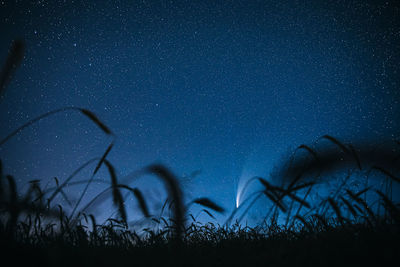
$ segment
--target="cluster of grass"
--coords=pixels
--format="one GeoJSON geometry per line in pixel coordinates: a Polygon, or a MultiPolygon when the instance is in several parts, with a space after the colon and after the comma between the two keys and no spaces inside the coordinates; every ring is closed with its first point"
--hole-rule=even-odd
{"type": "MultiPolygon", "coordinates": [[[[56,187],[42,190],[39,180],[31,181],[28,189],[25,193],[18,192],[17,185],[12,175],[5,175],[0,160],[0,249],[3,261],[10,260],[15,264],[28,260],[33,266],[77,265],[157,265],[164,264],[180,266],[263,265],[279,266],[294,265],[346,265],[389,264],[400,252],[398,241],[400,237],[400,206],[393,199],[393,189],[400,180],[395,174],[398,169],[399,153],[394,146],[379,149],[359,148],[343,143],[331,136],[320,137],[334,146],[318,150],[307,145],[300,145],[295,151],[304,150],[306,155],[290,158],[274,171],[271,180],[264,177],[252,177],[243,190],[253,181],[257,181],[262,189],[253,193],[227,217],[224,224],[199,222],[190,213],[191,206],[197,204],[213,219],[213,212],[224,213],[224,209],[208,198],[197,198],[185,204],[178,177],[163,165],[151,165],[137,172],[137,176],[151,173],[163,182],[168,195],[162,209],[171,209],[172,217],[152,216],[148,208],[146,197],[140,190],[118,182],[114,167],[107,157],[113,146],[112,142],[101,157],[88,161],[61,183],[56,179],[56,187]],[[324,183],[324,177],[339,169],[357,170],[364,180],[362,188],[357,190],[350,185],[352,172],[346,176],[334,187],[329,195],[315,200],[310,198],[324,183]],[[128,224],[124,193],[130,194],[137,200],[141,212],[152,224],[136,232],[128,224]],[[93,214],[87,214],[88,208],[99,203],[106,192],[111,192],[112,200],[118,215],[108,218],[104,224],[98,224],[93,214]],[[239,223],[261,196],[267,198],[270,204],[265,210],[265,219],[255,227],[244,226],[239,223]],[[107,188],[82,207],[81,202],[101,167],[107,168],[110,178],[107,188]],[[84,190],[69,213],[62,206],[53,202],[60,195],[65,201],[72,204],[65,192],[65,186],[84,183],[84,190]],[[73,181],[79,171],[93,162],[98,162],[89,180],[77,182],[73,181]],[[379,188],[369,183],[369,176],[374,171],[381,181],[379,188]]],[[[28,126],[57,112],[78,111],[88,118],[107,135],[113,135],[112,131],[93,113],[85,108],[65,107],[47,113],[26,123],[1,140],[0,146],[28,126]]],[[[23,43],[15,41],[1,76],[1,92],[5,89],[11,75],[22,57],[23,43]]]]}
{"type": "Polygon", "coordinates": [[[283,266],[295,265],[299,266],[320,265],[375,265],[390,264],[400,250],[398,242],[400,235],[399,223],[393,223],[392,218],[376,221],[373,226],[364,221],[344,223],[335,218],[325,218],[321,216],[310,216],[294,224],[289,228],[270,219],[255,227],[244,227],[237,223],[232,225],[204,224],[189,218],[181,232],[181,238],[177,239],[176,230],[177,226],[173,219],[162,218],[160,223],[166,226],[157,230],[145,228],[145,234],[140,234],[130,229],[124,221],[111,218],[104,224],[97,225],[94,217],[82,215],[82,220],[72,225],[67,216],[59,214],[59,218],[54,217],[47,211],[30,213],[14,225],[8,220],[2,222],[0,230],[1,249],[3,260],[10,260],[16,264],[25,259],[29,259],[30,264],[36,266],[69,266],[79,264],[83,266],[103,266],[110,265],[123,266],[134,265],[153,266],[157,265],[186,266],[262,265],[283,266]]]}

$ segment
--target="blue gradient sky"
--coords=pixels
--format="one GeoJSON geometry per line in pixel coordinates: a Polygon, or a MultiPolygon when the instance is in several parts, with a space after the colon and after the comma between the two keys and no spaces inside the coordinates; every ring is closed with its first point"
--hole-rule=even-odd
{"type": "MultiPolygon", "coordinates": [[[[1,59],[4,63],[12,38],[23,38],[26,42],[25,59],[12,80],[0,105],[0,135],[4,136],[23,123],[47,111],[65,106],[83,107],[92,111],[113,130],[117,137],[115,146],[109,156],[121,179],[136,170],[155,162],[166,164],[178,177],[202,170],[195,178],[183,180],[187,200],[202,196],[211,198],[229,210],[234,207],[237,184],[252,175],[267,177],[274,164],[288,151],[303,143],[310,144],[322,135],[329,134],[347,142],[358,141],[362,139],[383,140],[399,137],[399,113],[400,11],[396,1],[334,1],[52,1],[0,1],[1,59]]],[[[77,113],[66,112],[47,119],[26,130],[0,148],[0,155],[6,173],[15,175],[21,189],[28,180],[42,179],[42,185],[54,186],[53,176],[61,181],[87,160],[102,155],[111,140],[86,118],[77,113]]],[[[141,187],[150,196],[155,210],[164,197],[161,183],[147,176],[131,184],[141,187]]],[[[250,214],[253,219],[261,217],[264,209],[261,203],[250,214]]],[[[90,199],[104,185],[93,185],[86,199],[90,199]]],[[[67,190],[75,199],[81,189],[75,187],[67,190]]],[[[86,179],[95,165],[81,174],[80,179],[86,179]]],[[[108,180],[107,172],[103,169],[98,178],[108,180]]]]}

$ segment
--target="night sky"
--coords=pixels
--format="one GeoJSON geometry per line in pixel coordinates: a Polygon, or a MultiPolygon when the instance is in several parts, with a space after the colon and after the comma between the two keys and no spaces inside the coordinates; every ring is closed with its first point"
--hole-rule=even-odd
{"type": "MultiPolygon", "coordinates": [[[[105,1],[0,1],[0,61],[5,62],[12,39],[24,39],[26,46],[24,60],[15,73],[0,103],[0,136],[3,137],[27,121],[48,111],[67,106],[87,108],[96,114],[116,135],[115,145],[108,157],[115,167],[121,182],[132,173],[152,163],[161,163],[169,167],[181,180],[187,202],[196,197],[209,197],[230,211],[234,207],[237,187],[254,174],[268,178],[270,170],[285,155],[301,144],[310,144],[325,133],[344,141],[357,143],[362,140],[388,140],[399,137],[400,123],[399,115],[400,10],[397,1],[105,1]]],[[[0,156],[6,173],[14,175],[21,190],[26,189],[28,180],[41,179],[42,186],[49,188],[55,185],[53,176],[62,181],[81,165],[92,158],[101,156],[113,140],[79,112],[68,111],[48,118],[23,131],[0,148],[0,156]]],[[[144,191],[154,213],[161,206],[165,196],[162,184],[150,175],[130,183],[144,191]]],[[[85,201],[89,200],[106,185],[97,183],[90,187],[85,201]]],[[[249,215],[250,221],[261,217],[263,208],[261,202],[249,215]]],[[[88,179],[95,166],[93,162],[76,180],[88,179]]],[[[74,201],[83,188],[71,187],[66,190],[74,201]]],[[[110,181],[105,167],[96,178],[110,181]]],[[[111,209],[92,210],[109,217],[111,209]]],[[[203,214],[199,218],[210,219],[203,214]]],[[[132,220],[135,215],[128,213],[132,220]]]]}

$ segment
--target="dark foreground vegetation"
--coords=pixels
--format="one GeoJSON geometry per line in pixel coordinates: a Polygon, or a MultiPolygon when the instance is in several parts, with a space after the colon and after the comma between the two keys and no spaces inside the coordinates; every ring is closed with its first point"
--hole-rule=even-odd
{"type": "Polygon", "coordinates": [[[400,235],[398,229],[388,225],[372,228],[365,225],[353,225],[336,227],[332,225],[325,229],[320,229],[321,225],[316,224],[309,230],[301,229],[297,232],[292,232],[281,228],[261,229],[268,233],[260,233],[255,229],[216,228],[210,225],[197,226],[197,230],[185,238],[181,245],[174,244],[173,240],[163,237],[158,234],[140,241],[135,237],[134,233],[124,230],[119,232],[116,227],[104,226],[97,234],[89,233],[78,227],[67,232],[50,234],[43,232],[28,234],[22,229],[17,231],[20,239],[13,242],[3,238],[6,233],[2,232],[2,241],[1,250],[3,254],[2,259],[9,260],[14,264],[26,262],[31,266],[72,266],[76,265],[89,266],[132,266],[136,265],[149,266],[165,265],[170,266],[227,266],[231,265],[258,266],[338,266],[387,265],[392,264],[399,252],[399,239],[400,235]]]}
{"type": "MultiPolygon", "coordinates": [[[[400,210],[397,193],[399,184],[399,143],[394,140],[383,146],[372,148],[369,144],[358,147],[343,143],[331,136],[325,135],[318,140],[324,141],[329,145],[300,145],[293,155],[282,161],[269,177],[253,177],[242,190],[245,191],[250,183],[257,182],[262,189],[249,195],[226,219],[224,224],[198,222],[190,213],[191,204],[200,205],[212,220],[214,212],[222,213],[225,209],[207,198],[198,198],[186,203],[177,177],[163,165],[152,165],[137,172],[137,176],[152,174],[162,181],[168,194],[162,209],[171,211],[172,216],[153,216],[147,206],[147,199],[140,189],[119,183],[113,166],[107,157],[113,146],[109,146],[101,157],[88,161],[97,163],[91,177],[83,183],[84,187],[83,196],[94,180],[99,168],[107,168],[111,180],[105,190],[88,203],[81,203],[82,197],[72,204],[64,191],[65,187],[79,184],[72,180],[80,170],[90,165],[85,164],[64,181],[55,180],[55,187],[46,190],[41,188],[39,180],[29,181],[29,189],[25,192],[19,192],[14,177],[4,173],[0,160],[0,246],[1,260],[8,265],[26,264],[30,266],[164,266],[344,266],[370,266],[395,264],[400,252],[400,210]],[[118,213],[104,223],[98,224],[95,216],[87,213],[88,207],[96,205],[107,191],[118,213]],[[247,227],[240,223],[248,211],[261,196],[269,202],[265,209],[265,219],[256,227],[247,227]],[[137,202],[141,212],[151,226],[137,229],[128,220],[125,203],[126,194],[131,194],[137,202]],[[55,201],[56,197],[62,198],[74,208],[68,211],[55,201]],[[325,185],[333,180],[326,195],[322,196],[318,194],[325,185]],[[341,170],[339,178],[331,178],[341,170]]],[[[79,112],[93,122],[107,135],[113,136],[113,132],[89,110],[73,107],[65,107],[47,113],[30,121],[0,140],[0,146],[32,124],[57,112],[79,112]]],[[[1,93],[5,88],[11,75],[22,58],[23,42],[15,42],[1,74],[1,93]]]]}
{"type": "Polygon", "coordinates": [[[134,232],[110,225],[98,227],[97,233],[89,232],[78,226],[71,229],[58,232],[50,229],[32,229],[29,233],[26,225],[20,224],[15,232],[17,239],[11,240],[6,237],[9,233],[2,229],[1,244],[2,257],[3,261],[8,260],[14,264],[27,263],[32,266],[141,266],[269,266],[388,266],[392,264],[399,252],[399,228],[388,224],[372,227],[362,224],[338,225],[334,223],[322,227],[321,223],[309,221],[309,230],[301,227],[293,231],[275,226],[268,226],[250,229],[246,229],[235,227],[226,228],[210,225],[191,224],[180,245],[173,239],[166,237],[164,233],[153,233],[142,239],[138,238],[134,232]]]}

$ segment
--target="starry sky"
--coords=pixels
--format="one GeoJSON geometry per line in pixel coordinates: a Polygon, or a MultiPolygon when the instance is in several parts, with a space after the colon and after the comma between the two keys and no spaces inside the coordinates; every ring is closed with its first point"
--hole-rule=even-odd
{"type": "MultiPolygon", "coordinates": [[[[67,106],[87,108],[96,114],[116,135],[115,144],[108,157],[115,167],[121,181],[135,171],[153,163],[165,163],[181,180],[187,202],[196,197],[208,197],[229,210],[233,209],[238,185],[253,175],[267,176],[282,155],[302,144],[309,144],[326,133],[348,142],[364,140],[386,140],[399,137],[399,115],[400,10],[397,1],[119,1],[11,1],[0,1],[0,60],[4,63],[12,39],[24,39],[26,46],[24,60],[13,77],[0,104],[0,136],[5,136],[25,122],[48,111],[67,106]]],[[[0,148],[0,156],[6,173],[14,175],[21,191],[29,180],[42,179],[42,186],[54,187],[54,176],[63,181],[76,169],[90,159],[101,156],[113,140],[78,112],[68,111],[48,118],[23,131],[0,148]]],[[[130,184],[142,188],[155,210],[163,203],[163,186],[154,177],[146,176],[130,184]]],[[[89,188],[86,201],[105,185],[98,183],[89,188]]],[[[72,187],[67,190],[73,201],[83,189],[72,187]]],[[[96,163],[82,172],[78,179],[88,179],[96,163]]],[[[109,180],[106,170],[98,173],[98,179],[109,180]]],[[[255,220],[262,207],[258,207],[249,215],[255,220]]]]}

